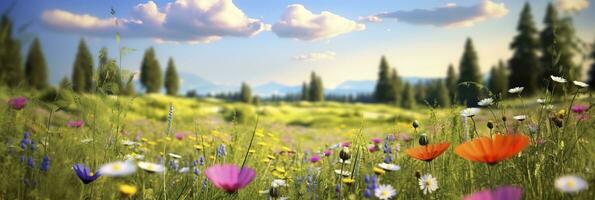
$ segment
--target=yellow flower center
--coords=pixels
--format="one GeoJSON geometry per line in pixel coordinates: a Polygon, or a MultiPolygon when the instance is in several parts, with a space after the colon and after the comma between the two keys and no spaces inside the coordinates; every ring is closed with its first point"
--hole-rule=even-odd
{"type": "Polygon", "coordinates": [[[112,170],[116,171],[120,171],[122,168],[123,167],[119,164],[116,164],[112,165],[112,170]]]}
{"type": "Polygon", "coordinates": [[[574,181],[570,180],[566,183],[567,187],[571,188],[575,186],[575,185],[574,181]]]}

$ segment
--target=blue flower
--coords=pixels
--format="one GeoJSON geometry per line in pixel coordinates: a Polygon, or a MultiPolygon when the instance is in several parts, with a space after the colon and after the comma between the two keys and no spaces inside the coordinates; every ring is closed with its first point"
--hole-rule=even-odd
{"type": "Polygon", "coordinates": [[[196,166],[194,169],[194,174],[196,175],[200,175],[200,172],[198,168],[196,166]]]}
{"type": "Polygon", "coordinates": [[[205,164],[204,158],[202,155],[199,159],[199,164],[202,166],[206,165],[205,164]]]}
{"type": "Polygon", "coordinates": [[[226,154],[225,146],[226,145],[222,144],[218,147],[217,152],[217,157],[225,156],[226,154]]]}
{"type": "Polygon", "coordinates": [[[48,156],[47,155],[45,156],[44,157],[41,164],[41,170],[45,172],[47,172],[49,169],[50,161],[48,156]]]}
{"type": "Polygon", "coordinates": [[[29,156],[28,163],[27,163],[29,167],[34,168],[35,167],[35,163],[32,156],[29,156]]]}
{"type": "Polygon", "coordinates": [[[83,164],[75,164],[72,169],[73,169],[76,174],[79,178],[84,184],[88,184],[94,181],[101,176],[99,172],[95,172],[95,173],[90,172],[90,169],[83,164]]]}
{"type": "Polygon", "coordinates": [[[31,141],[30,145],[31,143],[30,149],[33,151],[37,150],[36,149],[36,144],[32,139],[31,141]]]}

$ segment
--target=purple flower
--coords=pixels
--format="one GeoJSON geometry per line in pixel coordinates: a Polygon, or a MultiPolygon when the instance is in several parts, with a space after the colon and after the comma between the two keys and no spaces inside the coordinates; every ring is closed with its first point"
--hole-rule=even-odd
{"type": "Polygon", "coordinates": [[[35,167],[35,163],[32,156],[29,156],[28,163],[27,163],[29,167],[34,168],[35,167]]]}
{"type": "Polygon", "coordinates": [[[378,146],[374,145],[372,145],[368,147],[368,151],[372,153],[378,151],[379,150],[378,146]]]}
{"type": "Polygon", "coordinates": [[[310,162],[315,163],[319,161],[320,160],[320,156],[316,155],[314,155],[310,157],[310,162]]]}
{"type": "Polygon", "coordinates": [[[79,178],[84,184],[88,184],[94,181],[101,176],[99,172],[95,172],[95,173],[90,172],[90,169],[83,164],[75,164],[72,169],[73,169],[76,174],[79,178]]]}
{"type": "Polygon", "coordinates": [[[464,200],[520,200],[522,197],[522,189],[518,187],[512,186],[501,186],[497,188],[492,190],[488,189],[480,191],[464,197],[464,200]]]}
{"type": "Polygon", "coordinates": [[[41,169],[43,172],[47,172],[49,170],[50,162],[49,158],[47,155],[45,156],[44,157],[41,164],[41,169]]]}
{"type": "Polygon", "coordinates": [[[344,142],[340,145],[343,147],[350,147],[351,143],[352,142],[344,142]]]}
{"type": "Polygon", "coordinates": [[[324,156],[330,156],[332,153],[333,152],[329,149],[328,149],[323,152],[324,156]]]}
{"type": "Polygon", "coordinates": [[[28,101],[25,97],[17,97],[9,100],[8,103],[11,108],[15,110],[19,110],[23,109],[26,105],[28,101]]]}
{"type": "Polygon", "coordinates": [[[588,110],[589,108],[589,106],[577,104],[578,105],[573,105],[571,109],[572,112],[580,114],[588,110]]]}
{"type": "Polygon", "coordinates": [[[80,128],[84,125],[84,121],[82,120],[74,120],[76,121],[71,121],[67,122],[67,126],[73,128],[80,128]]]}
{"type": "Polygon", "coordinates": [[[180,140],[180,141],[184,139],[184,133],[176,133],[175,136],[176,139],[180,140]]]}
{"type": "Polygon", "coordinates": [[[237,166],[232,164],[224,164],[222,165],[214,165],[206,169],[204,172],[208,179],[208,180],[212,182],[214,186],[225,191],[229,193],[234,193],[250,184],[255,177],[256,173],[254,169],[246,167],[241,169],[237,166]]]}
{"type": "Polygon", "coordinates": [[[382,142],[382,139],[380,138],[374,138],[370,140],[375,144],[378,144],[382,142]]]}

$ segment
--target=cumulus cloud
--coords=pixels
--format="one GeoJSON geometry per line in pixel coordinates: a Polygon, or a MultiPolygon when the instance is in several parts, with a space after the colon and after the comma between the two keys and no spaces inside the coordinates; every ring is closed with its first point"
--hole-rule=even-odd
{"type": "Polygon", "coordinates": [[[378,23],[382,22],[382,18],[379,17],[375,15],[370,15],[372,16],[361,16],[357,19],[360,21],[374,23],[378,23]]]}
{"type": "Polygon", "coordinates": [[[509,11],[503,3],[496,3],[489,0],[485,0],[478,4],[470,6],[459,6],[453,3],[450,3],[445,6],[432,9],[418,9],[407,11],[401,11],[382,13],[375,16],[381,18],[393,18],[403,22],[418,25],[430,25],[442,27],[465,27],[472,26],[477,23],[485,20],[499,18],[505,16],[509,11]]]}
{"type": "Polygon", "coordinates": [[[336,54],[336,53],[331,51],[327,51],[325,52],[318,52],[305,54],[293,56],[292,59],[298,61],[310,61],[327,60],[331,60],[335,58],[336,54]]]}
{"type": "Polygon", "coordinates": [[[136,5],[132,10],[131,19],[115,18],[101,18],[86,14],[78,14],[62,10],[54,10],[44,11],[41,16],[42,21],[51,28],[59,31],[79,33],[101,36],[112,36],[117,32],[129,37],[150,37],[162,42],[206,43],[220,39],[225,36],[246,37],[253,36],[263,31],[270,30],[270,26],[257,19],[250,18],[230,0],[176,0],[175,2],[171,2],[160,8],[152,1],[136,5]]]}
{"type": "Polygon", "coordinates": [[[556,6],[560,9],[566,11],[578,11],[586,8],[590,5],[589,4],[588,0],[556,0],[555,3],[556,6]]]}
{"type": "Polygon", "coordinates": [[[281,20],[272,26],[272,30],[277,36],[285,38],[294,38],[308,41],[324,39],[335,37],[339,35],[349,33],[355,31],[360,31],[365,29],[365,25],[356,22],[330,12],[324,11],[319,14],[315,14],[308,10],[303,5],[297,4],[289,5],[282,16],[281,20]]]}

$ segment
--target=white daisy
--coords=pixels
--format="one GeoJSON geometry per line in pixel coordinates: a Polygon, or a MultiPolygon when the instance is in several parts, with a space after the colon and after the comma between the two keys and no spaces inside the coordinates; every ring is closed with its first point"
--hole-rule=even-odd
{"type": "Polygon", "coordinates": [[[585,88],[590,86],[586,83],[578,81],[573,81],[573,84],[580,87],[585,88]]]}
{"type": "Polygon", "coordinates": [[[386,200],[391,198],[396,195],[396,191],[391,185],[387,185],[384,184],[380,185],[374,190],[374,192],[375,196],[380,199],[382,200],[386,200]]]}
{"type": "Polygon", "coordinates": [[[472,117],[478,114],[480,110],[479,108],[467,108],[465,109],[460,112],[461,116],[466,117],[472,117]]]}
{"type": "Polygon", "coordinates": [[[124,146],[133,146],[138,145],[138,143],[130,140],[125,140],[121,142],[124,146]]]}
{"type": "Polygon", "coordinates": [[[342,164],[340,163],[347,164],[345,165],[351,164],[351,161],[349,160],[345,160],[345,161],[340,159],[339,161],[338,159],[338,163],[342,164]]]}
{"type": "Polygon", "coordinates": [[[350,176],[351,174],[351,172],[343,170],[342,172],[340,169],[338,169],[334,171],[336,174],[344,176],[350,176]]]}
{"type": "Polygon", "coordinates": [[[555,186],[559,191],[567,193],[574,192],[578,192],[583,190],[587,188],[588,184],[585,180],[580,177],[573,175],[566,175],[568,176],[563,176],[556,179],[555,184],[555,186]]]}
{"type": "Polygon", "coordinates": [[[528,117],[525,115],[516,115],[518,116],[513,116],[513,120],[514,119],[518,121],[523,121],[528,117]]]}
{"type": "Polygon", "coordinates": [[[536,103],[543,104],[541,105],[545,104],[545,99],[538,98],[536,101],[538,102],[536,103]]]}
{"type": "Polygon", "coordinates": [[[271,183],[271,187],[275,188],[279,187],[283,187],[286,186],[286,181],[281,179],[274,179],[271,183]]]}
{"type": "Polygon", "coordinates": [[[168,155],[173,158],[175,159],[179,159],[183,157],[177,154],[171,153],[168,154],[168,155]]]}
{"type": "Polygon", "coordinates": [[[561,77],[551,75],[550,78],[554,81],[560,83],[566,83],[567,81],[567,80],[561,77]]]}
{"type": "Polygon", "coordinates": [[[398,165],[387,163],[386,163],[383,162],[378,164],[379,167],[385,170],[391,171],[395,171],[400,170],[400,166],[398,165]]]}
{"type": "Polygon", "coordinates": [[[480,100],[478,103],[479,106],[489,106],[493,105],[494,101],[494,99],[490,98],[487,98],[480,100]]]}
{"type": "Polygon", "coordinates": [[[512,88],[507,91],[511,94],[514,94],[522,92],[524,89],[524,87],[514,87],[516,88],[512,88]]]}
{"type": "Polygon", "coordinates": [[[419,182],[420,188],[423,192],[424,196],[426,194],[429,194],[438,189],[438,183],[435,177],[434,177],[430,174],[426,174],[419,178],[419,182]]]}
{"type": "Polygon", "coordinates": [[[154,163],[146,162],[139,162],[138,165],[138,167],[147,172],[152,173],[161,173],[165,171],[165,167],[163,165],[154,163]]]}
{"type": "Polygon", "coordinates": [[[184,167],[180,169],[177,171],[180,173],[185,173],[189,172],[189,167],[184,167]]]}
{"type": "Polygon", "coordinates": [[[136,171],[136,165],[131,161],[118,161],[106,164],[105,164],[100,167],[98,171],[103,176],[113,177],[117,177],[124,176],[132,174],[136,171]]]}
{"type": "Polygon", "coordinates": [[[80,142],[84,144],[92,142],[94,140],[91,138],[85,138],[87,139],[82,139],[80,142]]]}

